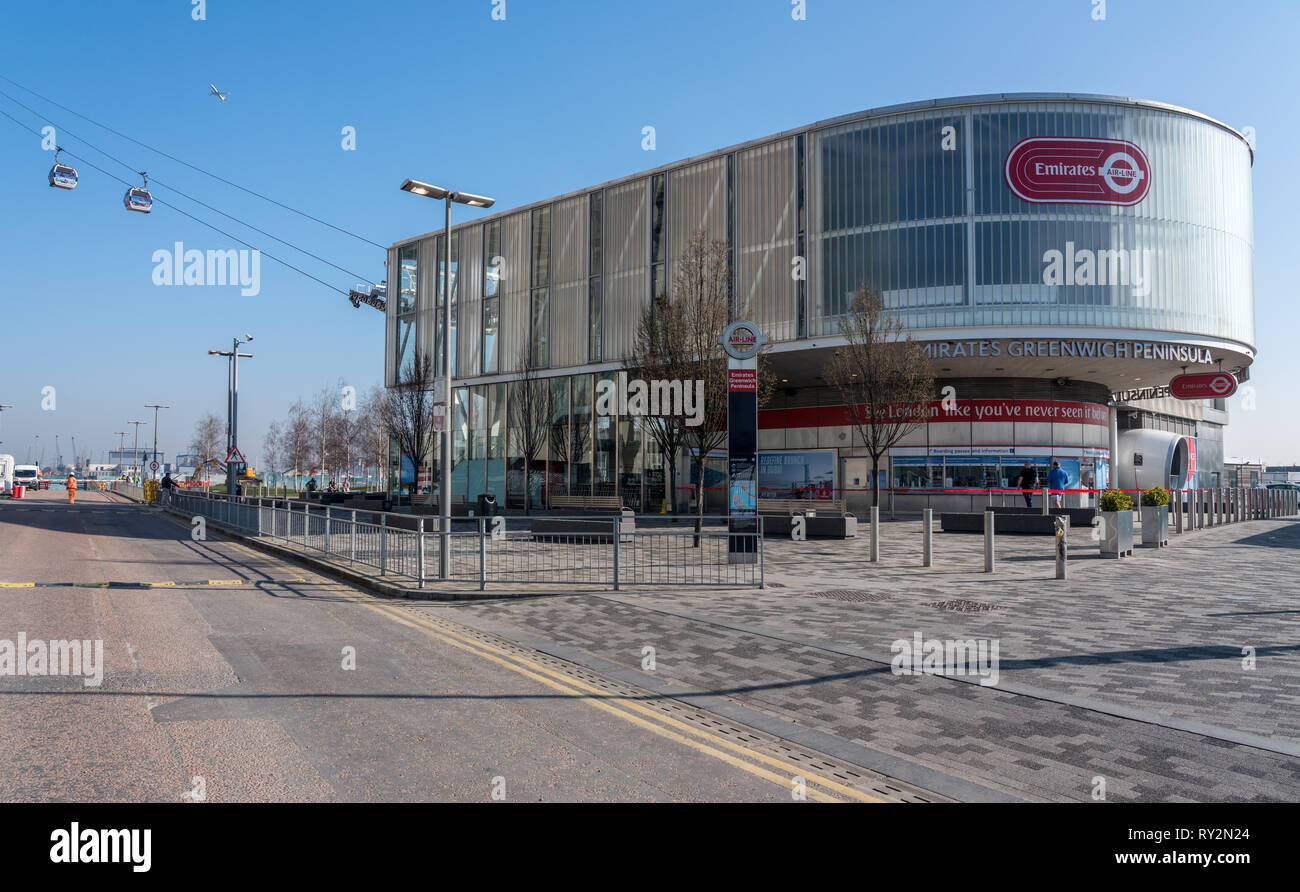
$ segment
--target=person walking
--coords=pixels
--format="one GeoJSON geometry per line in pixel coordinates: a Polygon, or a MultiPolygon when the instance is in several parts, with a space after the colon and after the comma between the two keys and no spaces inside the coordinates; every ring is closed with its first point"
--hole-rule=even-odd
{"type": "Polygon", "coordinates": [[[70,472],[65,483],[69,505],[74,504],[77,485],[77,479],[74,472],[70,472]]]}
{"type": "Polygon", "coordinates": [[[170,505],[172,493],[175,483],[174,479],[170,477],[169,471],[163,476],[160,486],[162,494],[162,505],[165,507],[170,505]]]}
{"type": "Polygon", "coordinates": [[[1026,460],[1020,474],[1017,485],[1023,492],[1023,496],[1027,507],[1033,508],[1032,495],[1037,483],[1037,472],[1030,460],[1026,460]]]}
{"type": "Polygon", "coordinates": [[[1059,461],[1054,461],[1048,475],[1048,485],[1051,495],[1053,507],[1062,508],[1063,492],[1068,485],[1068,475],[1061,467],[1059,461]]]}

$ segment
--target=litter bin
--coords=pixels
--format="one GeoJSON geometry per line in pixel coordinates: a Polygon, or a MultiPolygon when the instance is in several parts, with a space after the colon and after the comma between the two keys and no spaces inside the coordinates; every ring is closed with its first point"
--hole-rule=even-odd
{"type": "Polygon", "coordinates": [[[493,517],[496,513],[497,504],[495,494],[491,493],[482,493],[477,496],[479,516],[486,517],[493,517]]]}
{"type": "Polygon", "coordinates": [[[17,499],[23,499],[25,495],[26,486],[21,484],[15,484],[12,491],[12,498],[17,499]]]}

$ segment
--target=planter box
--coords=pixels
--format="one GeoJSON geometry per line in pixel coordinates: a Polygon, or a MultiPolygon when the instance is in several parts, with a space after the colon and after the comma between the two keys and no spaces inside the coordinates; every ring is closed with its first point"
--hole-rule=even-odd
{"type": "Polygon", "coordinates": [[[1120,558],[1133,555],[1133,515],[1131,510],[1117,512],[1107,511],[1100,512],[1104,525],[1100,545],[1100,552],[1103,557],[1120,558]]]}
{"type": "Polygon", "coordinates": [[[1169,513],[1168,506],[1141,506],[1142,540],[1143,545],[1153,545],[1158,548],[1167,546],[1169,539],[1169,513]]]}

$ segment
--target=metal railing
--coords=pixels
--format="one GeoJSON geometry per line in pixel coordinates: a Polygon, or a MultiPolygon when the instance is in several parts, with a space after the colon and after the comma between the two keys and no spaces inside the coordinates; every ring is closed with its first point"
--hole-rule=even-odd
{"type": "Polygon", "coordinates": [[[420,586],[439,579],[440,551],[445,541],[449,559],[446,580],[477,584],[481,591],[489,584],[576,584],[621,586],[763,586],[764,580],[762,517],[754,531],[732,532],[725,517],[708,516],[696,532],[693,518],[601,516],[541,515],[454,518],[446,534],[438,529],[439,517],[314,505],[302,502],[176,491],[171,497],[171,510],[254,536],[317,552],[341,563],[375,569],[379,575],[411,579],[420,586]]]}

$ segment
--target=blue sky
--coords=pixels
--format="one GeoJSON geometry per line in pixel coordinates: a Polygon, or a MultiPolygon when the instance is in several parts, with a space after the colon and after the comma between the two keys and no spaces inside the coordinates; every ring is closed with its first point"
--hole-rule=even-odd
{"type": "MultiPolygon", "coordinates": [[[[0,73],[136,139],[382,244],[441,227],[441,205],[397,190],[407,176],[494,196],[504,209],[734,143],[860,109],[920,99],[995,92],[1058,91],[1120,94],[1184,105],[1258,134],[1254,181],[1258,360],[1252,370],[1256,410],[1243,411],[1234,398],[1227,453],[1300,464],[1300,425],[1290,384],[1300,376],[1294,285],[1300,272],[1291,211],[1300,205],[1295,165],[1300,126],[1293,107],[1300,3],[1208,0],[1108,0],[1105,21],[1092,20],[1093,0],[806,1],[806,21],[793,21],[790,0],[505,0],[506,21],[492,20],[493,0],[277,3],[208,0],[205,21],[193,21],[190,0],[120,0],[4,6],[0,16],[6,41],[0,73]],[[657,149],[641,150],[641,127],[656,127],[657,149]],[[357,151],[341,149],[343,127],[356,127],[357,151]],[[210,81],[229,93],[228,103],[207,96],[210,81]]],[[[205,353],[252,331],[254,359],[241,364],[241,440],[255,463],[267,424],[293,401],[343,380],[363,391],[381,379],[382,315],[263,258],[261,294],[243,297],[237,287],[155,287],[153,253],[181,240],[188,249],[236,249],[240,245],[162,206],[146,217],[122,209],[123,185],[85,167],[75,193],[49,189],[44,178],[52,159],[36,138],[0,117],[0,177],[9,206],[0,223],[6,337],[0,347],[0,403],[15,405],[0,419],[0,449],[23,459],[36,433],[50,463],[56,433],[69,460],[71,436],[98,461],[130,419],[153,420],[146,403],[164,403],[159,449],[184,452],[196,419],[207,410],[225,417],[225,362],[205,353]],[[41,410],[42,387],[55,387],[56,409],[41,410]]],[[[1,82],[0,88],[134,167],[368,279],[383,278],[383,251],[274,207],[133,145],[1,82]]],[[[158,188],[154,194],[345,290],[354,279],[158,188]]],[[[58,142],[116,175],[130,175],[64,131],[58,142]]],[[[0,107],[37,130],[45,122],[0,97],[0,107]]]]}

